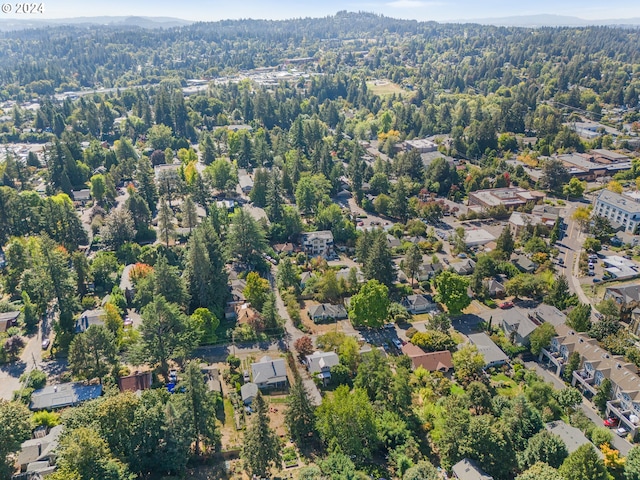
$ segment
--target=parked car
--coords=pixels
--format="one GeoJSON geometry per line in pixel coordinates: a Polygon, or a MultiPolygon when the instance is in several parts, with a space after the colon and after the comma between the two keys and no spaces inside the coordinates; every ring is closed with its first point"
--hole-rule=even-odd
{"type": "Polygon", "coordinates": [[[125,327],[132,326],[133,324],[133,320],[129,317],[125,317],[123,324],[125,327]]]}
{"type": "Polygon", "coordinates": [[[462,259],[466,259],[467,257],[468,256],[464,253],[459,253],[458,256],[458,258],[462,259]]]}
{"type": "Polygon", "coordinates": [[[600,278],[593,278],[593,283],[598,283],[602,281],[600,278]]]}
{"type": "Polygon", "coordinates": [[[49,338],[46,338],[42,340],[42,349],[45,350],[49,347],[51,342],[49,338]]]}
{"type": "Polygon", "coordinates": [[[513,302],[509,301],[506,301],[501,303],[497,306],[502,309],[508,309],[513,307],[514,306],[513,302]]]}
{"type": "Polygon", "coordinates": [[[604,317],[603,316],[601,313],[597,312],[595,312],[594,315],[598,320],[600,320],[604,317]]]}
{"type": "Polygon", "coordinates": [[[615,432],[616,434],[621,437],[624,437],[629,433],[627,429],[623,427],[620,427],[615,430],[615,432]]]}
{"type": "Polygon", "coordinates": [[[605,419],[603,423],[605,427],[615,427],[618,425],[619,421],[619,419],[615,417],[611,417],[606,419],[605,419]]]}
{"type": "Polygon", "coordinates": [[[446,258],[447,257],[443,258],[444,263],[448,265],[450,263],[448,259],[446,258]]]}
{"type": "Polygon", "coordinates": [[[558,259],[558,264],[560,265],[564,265],[564,260],[561,258],[558,259]]]}
{"type": "Polygon", "coordinates": [[[399,339],[395,338],[391,340],[393,341],[392,342],[396,348],[401,349],[402,347],[402,343],[399,339]]]}
{"type": "Polygon", "coordinates": [[[596,266],[592,263],[589,263],[588,266],[589,270],[593,270],[595,267],[596,266]]]}
{"type": "Polygon", "coordinates": [[[390,330],[395,329],[395,325],[392,323],[386,323],[383,327],[384,329],[388,329],[390,330]]]}
{"type": "Polygon", "coordinates": [[[595,272],[592,270],[591,269],[588,273],[588,276],[592,276],[591,277],[595,276],[595,272]]]}

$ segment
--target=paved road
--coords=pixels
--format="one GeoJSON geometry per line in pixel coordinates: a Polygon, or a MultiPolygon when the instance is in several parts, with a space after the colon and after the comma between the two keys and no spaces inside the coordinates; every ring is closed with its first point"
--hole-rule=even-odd
{"type": "MultiPolygon", "coordinates": [[[[546,369],[542,368],[537,362],[526,362],[525,365],[527,368],[535,370],[544,380],[553,384],[554,388],[559,389],[563,389],[567,387],[565,383],[546,369]]],[[[580,407],[587,417],[597,426],[603,426],[603,420],[598,413],[592,403],[583,397],[582,403],[580,407]]],[[[612,443],[615,449],[619,451],[621,455],[626,456],[633,446],[625,439],[614,434],[612,443]]]]}

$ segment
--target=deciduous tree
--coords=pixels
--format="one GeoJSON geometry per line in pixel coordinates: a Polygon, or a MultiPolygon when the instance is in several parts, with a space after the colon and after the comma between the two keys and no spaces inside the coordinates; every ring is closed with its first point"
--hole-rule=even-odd
{"type": "Polygon", "coordinates": [[[437,291],[437,300],[446,306],[450,314],[458,314],[472,302],[467,292],[468,282],[465,278],[455,273],[448,271],[443,271],[435,278],[435,284],[437,291]]]}
{"type": "Polygon", "coordinates": [[[382,326],[387,317],[390,302],[388,288],[376,280],[369,280],[360,290],[358,294],[354,295],[351,299],[349,311],[349,318],[355,326],[365,326],[375,328],[382,326]]]}

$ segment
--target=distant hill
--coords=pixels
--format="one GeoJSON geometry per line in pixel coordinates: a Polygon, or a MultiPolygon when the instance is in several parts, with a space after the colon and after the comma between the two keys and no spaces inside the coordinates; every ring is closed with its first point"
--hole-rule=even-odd
{"type": "Polygon", "coordinates": [[[52,19],[0,19],[0,31],[7,31],[20,30],[30,28],[38,28],[50,26],[69,25],[75,25],[79,26],[86,25],[110,25],[119,27],[126,26],[132,26],[152,29],[161,28],[170,28],[190,25],[194,22],[177,18],[169,17],[152,17],[130,16],[99,16],[97,17],[83,17],[52,19]]]}
{"type": "Polygon", "coordinates": [[[538,15],[514,16],[494,18],[468,19],[452,21],[452,23],[474,23],[484,25],[509,26],[520,27],[541,27],[545,26],[554,27],[558,27],[562,26],[573,27],[604,25],[635,26],[640,26],[640,18],[614,19],[590,20],[572,16],[565,16],[549,14],[540,14],[538,15]]]}

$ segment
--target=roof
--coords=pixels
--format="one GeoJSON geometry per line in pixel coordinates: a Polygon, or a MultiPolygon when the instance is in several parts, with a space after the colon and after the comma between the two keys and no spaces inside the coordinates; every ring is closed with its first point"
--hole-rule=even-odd
{"type": "Polygon", "coordinates": [[[324,231],[306,232],[300,234],[302,241],[312,241],[315,239],[322,239],[326,241],[333,241],[333,233],[329,230],[322,230],[324,231]]]}
{"type": "Polygon", "coordinates": [[[336,305],[325,303],[313,306],[308,309],[308,312],[311,318],[317,318],[321,317],[326,318],[346,318],[347,314],[346,309],[341,305],[336,305]]]}
{"type": "Polygon", "coordinates": [[[272,383],[285,382],[287,377],[285,360],[281,358],[276,359],[272,359],[268,356],[264,356],[259,362],[253,363],[251,365],[253,382],[257,384],[272,383]]]}
{"type": "Polygon", "coordinates": [[[34,392],[31,397],[30,410],[54,409],[76,405],[83,402],[97,398],[102,394],[102,385],[86,385],[79,383],[69,383],[47,386],[34,392]]]}
{"type": "Polygon", "coordinates": [[[58,425],[50,429],[47,435],[41,438],[36,438],[30,439],[22,443],[20,452],[18,454],[17,459],[17,463],[22,466],[34,462],[42,460],[51,456],[58,445],[58,439],[64,428],[64,425],[58,425]]]}
{"type": "Polygon", "coordinates": [[[509,219],[509,223],[517,227],[525,227],[529,225],[536,225],[542,222],[542,219],[538,216],[516,211],[513,211],[509,219]]]}
{"type": "Polygon", "coordinates": [[[339,359],[338,355],[334,352],[314,352],[313,354],[306,356],[307,365],[310,373],[320,373],[323,369],[332,367],[339,364],[339,359]]]}
{"type": "Polygon", "coordinates": [[[507,326],[506,330],[510,332],[515,331],[522,338],[526,338],[536,329],[538,325],[526,315],[519,310],[513,309],[503,317],[503,324],[507,326]]]}
{"type": "Polygon", "coordinates": [[[121,277],[120,285],[119,286],[122,291],[130,290],[134,288],[133,283],[131,280],[130,275],[131,270],[134,268],[135,264],[129,264],[124,267],[121,277]]]}
{"type": "MultiPolygon", "coordinates": [[[[565,444],[569,453],[572,453],[582,445],[591,443],[583,433],[577,428],[567,424],[563,421],[559,420],[559,421],[550,422],[545,425],[545,428],[552,433],[560,437],[565,444]]],[[[597,453],[602,457],[600,450],[596,448],[597,453]]]]}
{"type": "Polygon", "coordinates": [[[204,376],[205,382],[209,390],[217,392],[222,393],[222,387],[219,376],[219,372],[218,368],[210,365],[203,364],[201,367],[201,371],[204,376]]]}
{"type": "Polygon", "coordinates": [[[454,465],[452,469],[454,476],[461,480],[493,480],[493,478],[482,471],[475,461],[467,458],[464,458],[454,465]]]}
{"type": "Polygon", "coordinates": [[[249,175],[242,175],[238,177],[238,181],[241,188],[243,189],[248,188],[252,188],[254,184],[253,181],[249,175]]]}
{"type": "Polygon", "coordinates": [[[504,285],[499,281],[494,278],[491,278],[486,281],[486,285],[489,292],[491,293],[504,292],[506,291],[504,285]]]}
{"type": "Polygon", "coordinates": [[[91,198],[91,194],[89,189],[83,189],[79,190],[74,190],[71,192],[74,200],[77,201],[83,201],[90,200],[91,198]]]}
{"type": "Polygon", "coordinates": [[[607,287],[605,293],[605,298],[610,295],[616,297],[621,298],[625,303],[640,302],[640,284],[632,284],[634,285],[621,286],[607,287]]]}
{"type": "Polygon", "coordinates": [[[438,309],[437,305],[430,298],[423,294],[415,294],[413,295],[409,295],[403,298],[402,303],[404,306],[410,309],[430,308],[430,307],[436,310],[438,309]]]}
{"type": "Polygon", "coordinates": [[[452,356],[451,352],[447,350],[434,352],[425,352],[419,347],[410,343],[408,343],[402,346],[402,352],[409,357],[412,361],[413,368],[422,367],[431,372],[436,371],[449,370],[453,368],[452,356]]]}
{"type": "Polygon", "coordinates": [[[537,264],[530,259],[524,255],[518,255],[513,259],[513,263],[522,270],[527,271],[532,271],[537,268],[537,264]]]}
{"type": "Polygon", "coordinates": [[[118,386],[121,392],[129,391],[132,392],[142,391],[150,388],[152,383],[152,372],[137,372],[132,375],[120,377],[118,379],[118,386]]]}
{"type": "Polygon", "coordinates": [[[533,314],[534,314],[536,318],[543,322],[549,323],[556,327],[560,325],[564,325],[566,319],[566,315],[554,306],[549,305],[541,303],[536,308],[533,314]]]}
{"type": "Polygon", "coordinates": [[[101,308],[96,309],[87,310],[82,313],[79,318],[76,322],[75,331],[78,333],[84,332],[92,325],[103,325],[106,317],[106,312],[101,308]]]}
{"type": "Polygon", "coordinates": [[[640,214],[640,203],[629,196],[622,195],[603,188],[600,192],[596,201],[596,205],[599,203],[604,203],[612,206],[626,213],[640,214]]]}
{"type": "Polygon", "coordinates": [[[637,367],[633,364],[628,362],[621,356],[612,355],[598,345],[597,341],[585,334],[580,334],[573,331],[568,325],[560,325],[555,327],[558,335],[555,338],[560,345],[565,347],[570,352],[578,352],[584,361],[592,364],[597,371],[606,372],[606,376],[625,393],[629,393],[640,392],[640,378],[637,374],[637,367]]]}
{"type": "Polygon", "coordinates": [[[402,245],[399,239],[389,234],[386,234],[387,244],[390,248],[398,247],[402,245]]]}
{"type": "Polygon", "coordinates": [[[450,267],[458,274],[471,274],[475,268],[476,262],[471,259],[467,258],[459,262],[451,263],[450,267]]]}
{"type": "Polygon", "coordinates": [[[489,242],[496,240],[496,237],[487,231],[483,229],[479,228],[469,229],[465,231],[465,242],[468,246],[472,246],[483,245],[489,242]]]}
{"type": "Polygon", "coordinates": [[[241,397],[244,402],[248,400],[252,400],[257,395],[259,390],[257,384],[250,382],[242,385],[241,388],[241,397]]]}
{"type": "Polygon", "coordinates": [[[478,350],[483,356],[487,365],[499,363],[503,363],[508,361],[508,357],[491,339],[486,333],[480,332],[482,333],[469,334],[468,337],[472,344],[476,346],[478,350]]]}
{"type": "Polygon", "coordinates": [[[0,313],[0,331],[6,331],[6,330],[10,323],[12,323],[16,321],[20,314],[20,311],[14,311],[8,312],[0,313]]]}

